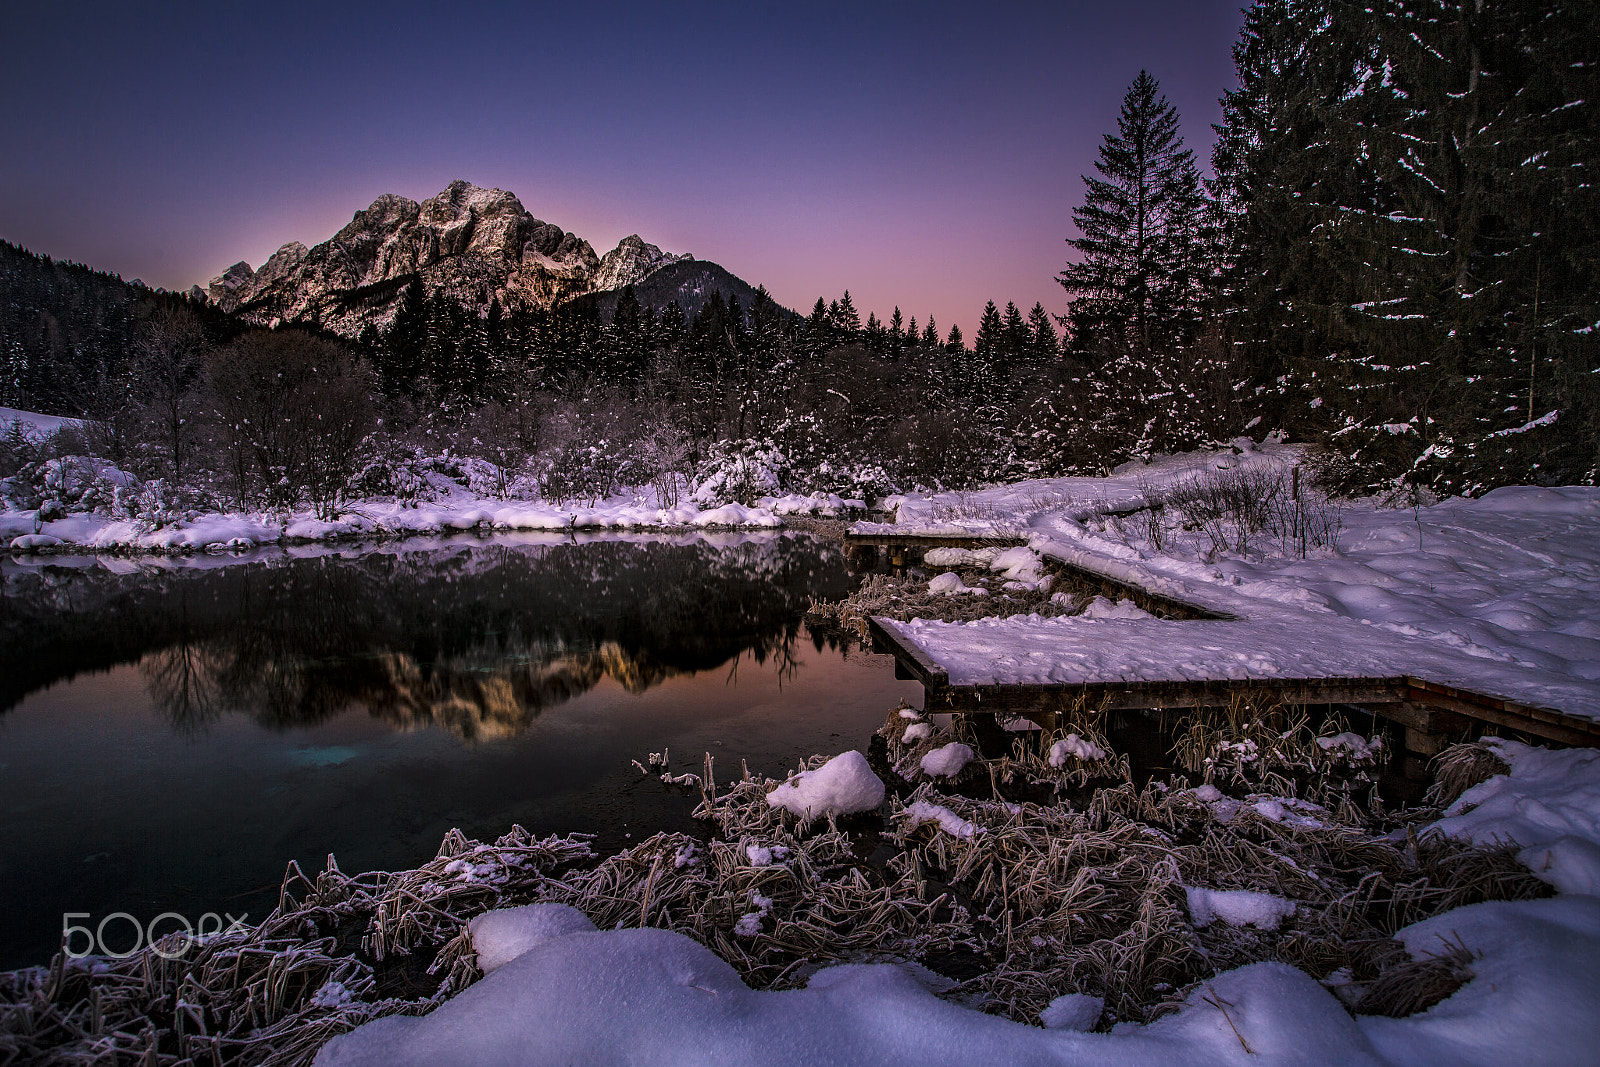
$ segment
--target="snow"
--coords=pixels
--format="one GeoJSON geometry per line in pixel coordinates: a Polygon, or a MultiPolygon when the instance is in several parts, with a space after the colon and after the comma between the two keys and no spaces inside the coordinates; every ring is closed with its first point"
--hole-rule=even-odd
{"type": "MultiPolygon", "coordinates": [[[[1398,938],[1418,958],[1457,943],[1475,955],[1472,980],[1440,1004],[1409,1018],[1352,1017],[1316,982],[1285,964],[1263,963],[1225,972],[1195,989],[1179,1011],[1148,1025],[1118,1024],[1109,1035],[1079,1032],[1097,1020],[1103,1006],[1080,994],[1057,998],[1041,1016],[1045,1029],[1014,1023],[940,1000],[905,968],[887,964],[832,966],[817,973],[803,990],[751,992],[726,963],[684,936],[660,930],[577,932],[540,941],[425,1017],[386,1017],[333,1040],[317,1055],[317,1064],[535,1064],[627,1062],[637,1064],[966,1064],[1013,1063],[1111,1065],[1150,1064],[1554,1064],[1587,1062],[1600,1020],[1592,992],[1600,980],[1600,899],[1570,896],[1549,900],[1471,905],[1409,927],[1398,938]]],[[[1264,894],[1200,890],[1222,920],[1279,921],[1290,903],[1264,894]],[[1240,897],[1264,898],[1248,908],[1223,903],[1240,897]]]]}
{"type": "Polygon", "coordinates": [[[0,433],[5,433],[15,424],[20,423],[26,432],[39,436],[55,433],[65,427],[75,427],[81,425],[81,421],[77,419],[47,415],[0,405],[0,433]]]}
{"type": "Polygon", "coordinates": [[[1495,775],[1464,793],[1444,814],[1443,818],[1423,829],[1482,846],[1511,845],[1522,846],[1517,857],[1537,875],[1563,893],[1600,895],[1600,751],[1589,749],[1550,750],[1499,739],[1487,741],[1510,768],[1510,775],[1495,775]]]}
{"type": "Polygon", "coordinates": [[[424,1016],[382,1018],[332,1040],[317,1054],[317,1065],[589,1064],[678,1065],[904,1065],[1073,1064],[1123,1067],[1176,1063],[1203,1065],[1379,1064],[1370,1043],[1334,997],[1305,974],[1281,963],[1261,963],[1224,973],[1194,991],[1179,1011],[1148,1025],[1121,1024],[1109,1035],[1021,1025],[940,999],[907,966],[850,963],[821,969],[802,990],[752,992],[725,961],[683,935],[650,928],[570,934],[541,943],[424,1016]]]}
{"type": "Polygon", "coordinates": [[[980,829],[973,823],[960,817],[947,808],[924,800],[918,800],[907,807],[902,813],[910,819],[913,828],[926,823],[934,823],[943,831],[957,838],[972,838],[980,829]]]}
{"type": "Polygon", "coordinates": [[[1277,930],[1283,919],[1292,916],[1296,909],[1296,903],[1271,894],[1242,890],[1216,890],[1194,887],[1185,887],[1188,907],[1194,926],[1202,928],[1219,921],[1231,926],[1251,926],[1268,931],[1277,930]]]}
{"type": "Polygon", "coordinates": [[[947,572],[934,577],[929,583],[929,593],[944,595],[963,595],[988,596],[988,591],[980,587],[969,587],[964,584],[959,574],[955,572],[947,572]]]}
{"type": "Polygon", "coordinates": [[[553,938],[595,929],[594,924],[580,911],[568,905],[553,903],[537,903],[519,907],[496,909],[477,916],[469,924],[470,937],[479,969],[488,974],[540,944],[553,938]]]}
{"type": "Polygon", "coordinates": [[[0,538],[13,545],[16,538],[38,534],[59,539],[13,546],[22,549],[73,547],[163,552],[175,552],[280,543],[301,543],[353,537],[425,536],[452,531],[547,531],[571,533],[581,530],[683,529],[768,529],[782,527],[782,520],[768,510],[733,504],[703,511],[691,506],[666,509],[644,506],[631,496],[618,497],[589,508],[564,508],[540,502],[506,501],[460,493],[431,505],[411,507],[388,500],[370,499],[350,502],[340,519],[325,522],[306,510],[288,513],[198,513],[160,524],[95,513],[75,513],[52,522],[36,523],[37,511],[0,512],[0,538]]]}
{"type": "Polygon", "coordinates": [[[881,621],[947,671],[952,685],[1116,683],[1142,681],[1377,679],[1418,678],[1585,718],[1600,717],[1600,489],[1513,487],[1474,500],[1452,500],[1417,510],[1349,509],[1339,552],[1320,558],[1261,556],[1205,562],[1174,549],[1161,554],[1114,522],[1098,532],[1067,516],[1065,507],[1035,512],[1033,548],[1043,556],[1225,616],[1218,620],[1156,620],[1127,605],[1095,604],[1085,616],[1047,619],[1025,616],[958,623],[881,621]]]}
{"type": "Polygon", "coordinates": [[[1085,762],[1103,759],[1108,755],[1107,751],[1097,744],[1081,738],[1075,733],[1069,733],[1065,738],[1055,741],[1049,750],[1047,758],[1050,766],[1058,768],[1064,766],[1069,756],[1085,762]]]}
{"type": "Polygon", "coordinates": [[[931,724],[924,722],[918,722],[907,726],[902,736],[902,743],[909,745],[932,736],[933,730],[931,724]]]}
{"type": "Polygon", "coordinates": [[[1453,995],[1427,1011],[1407,1018],[1361,1017],[1357,1023],[1379,1055],[1392,1064],[1474,1067],[1499,1067],[1510,1062],[1522,1066],[1593,1063],[1600,1036],[1600,1012],[1594,992],[1600,985],[1600,897],[1564,896],[1546,900],[1480,903],[1456,909],[1406,928],[1396,935],[1415,959],[1460,947],[1476,956],[1469,966],[1475,977],[1453,995]]]}
{"type": "Polygon", "coordinates": [[[842,498],[835,493],[815,492],[808,495],[789,494],[777,497],[772,496],[762,497],[756,504],[776,515],[812,515],[834,518],[844,515],[851,509],[865,510],[867,502],[858,498],[842,498]]]}
{"type": "Polygon", "coordinates": [[[1383,746],[1380,738],[1375,737],[1369,740],[1351,732],[1342,732],[1331,737],[1317,737],[1316,744],[1325,752],[1339,750],[1353,760],[1365,760],[1377,757],[1383,746]]]}
{"type": "Polygon", "coordinates": [[[1090,1031],[1104,1011],[1104,998],[1083,994],[1065,994],[1054,999],[1040,1014],[1040,1020],[1043,1027],[1054,1030],[1090,1031]]]}
{"type": "Polygon", "coordinates": [[[872,771],[865,756],[859,751],[851,750],[829,760],[819,768],[798,773],[768,793],[766,802],[774,808],[781,807],[808,821],[824,817],[845,815],[875,810],[884,801],[885,785],[872,771]]]}
{"type": "Polygon", "coordinates": [[[1080,617],[1088,619],[1114,619],[1123,620],[1154,619],[1154,615],[1141,609],[1130,600],[1125,598],[1119,599],[1114,605],[1109,599],[1097,595],[1083,611],[1080,617]]]}
{"type": "Polygon", "coordinates": [[[952,778],[959,774],[975,757],[975,751],[969,746],[959,742],[953,742],[925,753],[920,762],[921,769],[930,776],[952,778]]]}

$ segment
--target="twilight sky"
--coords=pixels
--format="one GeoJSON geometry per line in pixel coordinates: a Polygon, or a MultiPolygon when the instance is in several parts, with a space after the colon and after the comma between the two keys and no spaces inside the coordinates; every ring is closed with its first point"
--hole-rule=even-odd
{"type": "Polygon", "coordinates": [[[95,4],[62,2],[0,5],[0,239],[172,289],[204,282],[240,258],[258,266],[285,241],[321,242],[384,191],[424,200],[456,177],[513,191],[532,214],[586,237],[602,255],[626,234],[717,262],[799,310],[848,288],[863,314],[893,309],[972,332],[985,299],[1064,311],[1064,293],[1052,280],[1066,260],[1071,211],[1129,82],[1147,67],[1179,110],[1187,143],[1206,164],[1243,0],[1139,0],[1037,3],[440,4],[236,3],[95,4]]]}

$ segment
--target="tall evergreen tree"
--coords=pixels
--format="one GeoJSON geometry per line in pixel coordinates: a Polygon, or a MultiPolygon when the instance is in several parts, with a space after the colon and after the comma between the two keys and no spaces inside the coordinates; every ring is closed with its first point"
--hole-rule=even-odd
{"type": "Polygon", "coordinates": [[[1072,214],[1081,236],[1066,241],[1082,257],[1061,271],[1057,280],[1073,297],[1069,318],[1074,348],[1086,352],[1102,344],[1128,347],[1138,359],[1155,348],[1189,340],[1199,319],[1199,286],[1205,274],[1205,254],[1201,244],[1203,199],[1192,153],[1182,147],[1178,115],[1147,71],[1141,71],[1123,99],[1117,133],[1105,135],[1095,167],[1101,178],[1084,176],[1087,198],[1072,214]]]}

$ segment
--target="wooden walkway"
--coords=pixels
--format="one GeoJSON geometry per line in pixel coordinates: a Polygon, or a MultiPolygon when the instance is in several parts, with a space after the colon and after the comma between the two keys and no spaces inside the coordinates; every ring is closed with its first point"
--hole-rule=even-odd
{"type": "Polygon", "coordinates": [[[1049,727],[1058,712],[1082,705],[1112,709],[1227,707],[1235,698],[1246,695],[1269,703],[1358,705],[1403,728],[1407,751],[1430,756],[1472,728],[1472,722],[1490,724],[1562,744],[1600,747],[1600,722],[1412,675],[1381,677],[1356,676],[1216,678],[1207,679],[1179,678],[1016,683],[952,684],[946,667],[898,626],[876,617],[869,621],[875,650],[895,656],[898,676],[924,685],[925,709],[931,712],[1000,712],[1019,715],[1049,727]]]}

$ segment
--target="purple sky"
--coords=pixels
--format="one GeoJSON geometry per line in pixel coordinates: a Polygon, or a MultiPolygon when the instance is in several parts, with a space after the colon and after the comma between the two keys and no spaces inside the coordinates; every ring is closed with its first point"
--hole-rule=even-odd
{"type": "Polygon", "coordinates": [[[632,231],[665,248],[714,260],[801,311],[848,288],[862,312],[902,310],[971,332],[986,299],[1064,311],[1064,294],[1052,279],[1066,260],[1071,211],[1130,80],[1147,67],[1180,111],[1186,141],[1206,163],[1220,94],[1233,83],[1229,49],[1241,21],[1240,0],[1019,4],[650,4],[348,5],[315,4],[4,4],[0,16],[0,238],[172,289],[204,282],[240,258],[258,266],[284,241],[323,241],[383,191],[424,199],[456,177],[513,191],[533,214],[586,237],[601,254],[632,231]]]}

